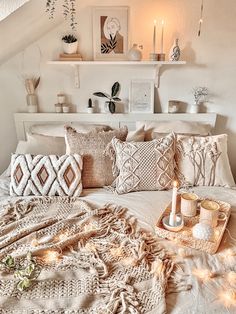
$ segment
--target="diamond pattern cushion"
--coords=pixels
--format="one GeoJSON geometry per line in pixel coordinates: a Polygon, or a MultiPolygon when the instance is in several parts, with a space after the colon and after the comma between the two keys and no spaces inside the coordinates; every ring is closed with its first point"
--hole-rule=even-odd
{"type": "Polygon", "coordinates": [[[67,154],[80,154],[83,158],[83,164],[82,179],[84,188],[96,188],[111,185],[115,178],[112,172],[112,163],[109,157],[105,156],[104,152],[107,146],[115,136],[116,137],[121,140],[125,141],[128,133],[127,127],[124,127],[118,130],[114,130],[106,132],[95,132],[93,131],[87,134],[79,133],[73,128],[67,126],[65,140],[66,138],[66,148],[67,154]]]}
{"type": "Polygon", "coordinates": [[[175,134],[171,134],[161,139],[148,142],[123,142],[117,139],[112,139],[112,144],[116,154],[114,172],[118,168],[119,175],[116,180],[116,192],[119,194],[127,193],[132,191],[159,190],[164,190],[172,187],[172,182],[175,178],[174,171],[175,163],[174,159],[175,151],[175,134]]]}
{"type": "Polygon", "coordinates": [[[34,156],[29,154],[13,154],[11,161],[11,175],[10,194],[13,196],[27,196],[31,195],[44,196],[79,196],[82,191],[81,175],[82,167],[82,160],[81,156],[77,154],[73,155],[65,155],[61,156],[51,155],[50,156],[38,155],[34,156]]]}

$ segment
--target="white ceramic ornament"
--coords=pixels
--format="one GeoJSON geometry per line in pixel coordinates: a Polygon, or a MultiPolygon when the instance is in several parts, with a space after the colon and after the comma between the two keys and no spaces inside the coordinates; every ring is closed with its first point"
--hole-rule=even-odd
{"type": "Polygon", "coordinates": [[[192,233],[194,238],[208,241],[209,240],[212,238],[214,232],[212,226],[208,225],[204,223],[197,223],[192,229],[192,233]]]}

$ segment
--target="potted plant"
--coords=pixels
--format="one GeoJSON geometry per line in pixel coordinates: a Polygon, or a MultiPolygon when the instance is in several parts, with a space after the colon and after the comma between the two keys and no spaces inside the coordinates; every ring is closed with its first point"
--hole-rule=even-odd
{"type": "Polygon", "coordinates": [[[71,34],[67,34],[69,35],[66,35],[62,37],[63,47],[64,53],[69,54],[77,53],[78,46],[78,42],[77,38],[73,35],[71,34]]]}
{"type": "Polygon", "coordinates": [[[206,99],[209,93],[207,88],[205,87],[194,87],[192,93],[193,91],[194,100],[194,104],[192,104],[190,109],[190,113],[197,113],[199,112],[199,108],[201,103],[207,100],[208,99],[206,99]]]}
{"type": "Polygon", "coordinates": [[[118,95],[118,94],[120,90],[120,86],[119,82],[115,82],[112,87],[111,91],[111,95],[109,95],[105,93],[101,92],[97,92],[93,94],[95,96],[108,99],[109,100],[105,102],[105,105],[107,105],[109,110],[111,114],[115,113],[116,107],[116,102],[118,102],[122,100],[116,96],[118,95]]]}

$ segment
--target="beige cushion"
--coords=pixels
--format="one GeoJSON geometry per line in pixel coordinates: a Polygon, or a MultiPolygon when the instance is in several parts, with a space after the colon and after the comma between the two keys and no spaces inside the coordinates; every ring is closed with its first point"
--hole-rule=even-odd
{"type": "Polygon", "coordinates": [[[11,161],[11,174],[10,195],[15,196],[27,196],[31,195],[44,196],[79,196],[82,191],[81,173],[82,169],[82,157],[76,154],[68,156],[66,155],[61,156],[51,155],[50,156],[38,155],[34,156],[29,154],[24,155],[13,154],[11,161]]]}
{"type": "Polygon", "coordinates": [[[180,121],[137,121],[136,124],[136,129],[138,129],[143,126],[144,126],[145,130],[145,141],[148,141],[153,139],[152,133],[154,132],[157,133],[161,133],[161,136],[168,134],[172,132],[182,134],[205,135],[209,135],[211,132],[211,125],[203,123],[197,122],[184,121],[178,120],[180,121]]]}
{"type": "Polygon", "coordinates": [[[205,186],[221,186],[230,187],[235,185],[229,162],[227,151],[227,137],[226,133],[221,135],[204,137],[196,136],[182,136],[178,135],[177,139],[176,156],[177,167],[179,180],[182,185],[205,186]]]}
{"type": "Polygon", "coordinates": [[[16,154],[25,154],[40,155],[38,154],[45,155],[64,155],[66,151],[65,139],[63,138],[58,137],[46,136],[35,134],[29,134],[28,132],[27,137],[27,141],[20,141],[16,149],[16,154]]]}
{"type": "Polygon", "coordinates": [[[114,181],[114,177],[112,173],[112,163],[109,157],[105,156],[104,152],[107,146],[111,141],[114,136],[120,139],[125,141],[128,133],[127,127],[124,127],[119,130],[114,130],[106,132],[98,132],[92,131],[86,134],[84,133],[79,133],[74,129],[70,127],[66,127],[66,141],[67,149],[66,147],[67,154],[79,154],[83,156],[83,165],[82,180],[84,188],[89,188],[102,187],[110,184],[114,181]]]}
{"type": "Polygon", "coordinates": [[[116,156],[116,166],[119,170],[119,174],[116,180],[116,193],[121,194],[136,191],[141,191],[164,190],[172,187],[172,182],[174,179],[174,170],[175,164],[174,160],[175,150],[175,134],[171,134],[161,139],[145,142],[123,142],[117,139],[113,139],[112,143],[116,156]]]}
{"type": "MultiPolygon", "coordinates": [[[[35,125],[31,126],[31,133],[36,134],[48,136],[60,137],[64,137],[65,135],[65,123],[61,123],[59,124],[51,124],[35,125]]],[[[77,122],[73,122],[69,125],[72,127],[78,132],[83,133],[87,133],[95,129],[98,131],[107,131],[112,129],[108,125],[90,124],[77,122]]]]}
{"type": "Polygon", "coordinates": [[[134,141],[135,142],[143,142],[145,137],[144,125],[143,127],[142,125],[142,127],[134,131],[129,131],[127,137],[126,141],[130,142],[134,141]]]}

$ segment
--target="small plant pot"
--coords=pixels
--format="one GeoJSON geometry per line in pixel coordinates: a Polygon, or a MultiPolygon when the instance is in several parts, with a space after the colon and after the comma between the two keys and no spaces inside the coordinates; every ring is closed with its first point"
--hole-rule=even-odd
{"type": "Polygon", "coordinates": [[[104,112],[107,113],[111,113],[111,114],[115,113],[116,105],[113,101],[113,104],[110,105],[111,102],[110,101],[106,101],[104,107],[104,112]],[[111,107],[112,105],[113,107],[113,108],[111,107]],[[115,110],[112,110],[113,109],[115,110]]]}
{"type": "Polygon", "coordinates": [[[192,104],[190,107],[189,113],[194,113],[192,114],[196,113],[199,113],[200,106],[195,104],[192,104]]]}
{"type": "Polygon", "coordinates": [[[65,43],[63,40],[62,43],[64,53],[68,54],[72,54],[77,53],[78,45],[78,41],[71,43],[65,43]]]}

